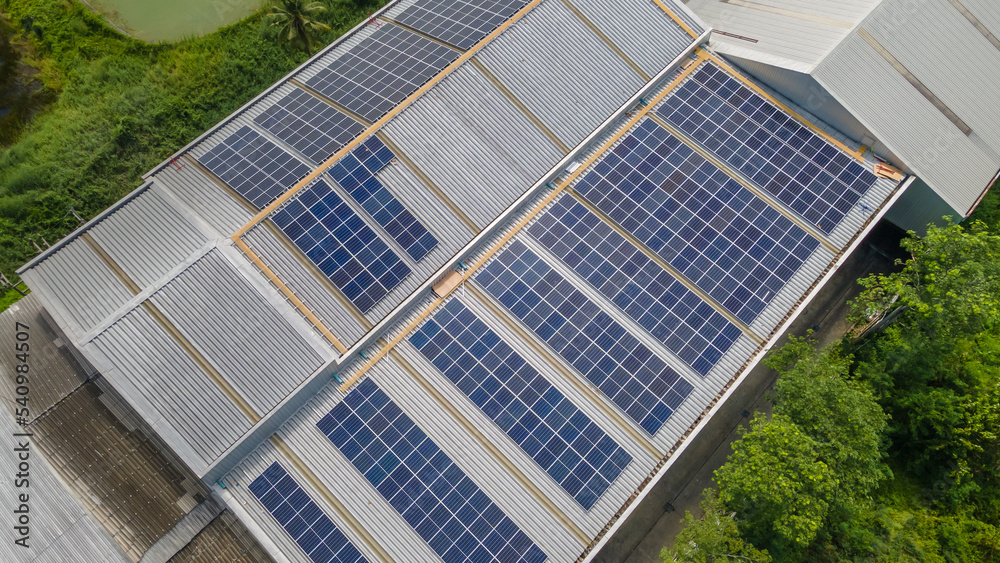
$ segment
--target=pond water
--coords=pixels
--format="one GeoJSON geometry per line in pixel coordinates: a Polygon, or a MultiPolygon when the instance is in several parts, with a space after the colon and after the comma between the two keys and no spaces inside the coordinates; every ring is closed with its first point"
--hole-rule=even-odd
{"type": "Polygon", "coordinates": [[[265,0],[86,0],[86,3],[106,17],[111,23],[135,37],[148,42],[175,41],[189,37],[202,35],[213,32],[220,27],[234,23],[251,14],[261,7],[265,0]]]}

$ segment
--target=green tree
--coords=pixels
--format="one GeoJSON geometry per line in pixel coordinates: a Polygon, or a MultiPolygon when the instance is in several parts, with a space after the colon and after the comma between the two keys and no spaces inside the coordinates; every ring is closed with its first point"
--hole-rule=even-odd
{"type": "Polygon", "coordinates": [[[677,535],[674,549],[663,548],[660,555],[663,562],[702,563],[710,563],[718,561],[743,561],[749,563],[771,563],[771,558],[767,551],[757,549],[742,538],[735,520],[726,511],[714,489],[703,490],[704,500],[699,504],[704,514],[702,518],[696,520],[688,510],[684,518],[684,529],[677,535]]]}
{"type": "Polygon", "coordinates": [[[316,33],[329,31],[330,27],[316,19],[317,15],[325,11],[326,7],[320,1],[298,0],[277,0],[271,8],[267,18],[268,27],[277,31],[277,38],[295,48],[302,48],[311,56],[316,33]]]}
{"type": "Polygon", "coordinates": [[[890,435],[894,452],[943,505],[955,509],[968,500],[975,504],[978,516],[995,525],[1000,519],[1000,351],[1000,237],[990,233],[983,223],[974,223],[966,227],[950,224],[942,228],[931,227],[924,238],[912,236],[902,242],[911,255],[901,272],[861,280],[866,289],[854,305],[855,319],[874,312],[904,308],[897,320],[882,333],[859,344],[855,353],[858,362],[853,373],[872,385],[883,408],[892,416],[890,435]]]}
{"type": "Polygon", "coordinates": [[[836,346],[818,350],[809,339],[791,337],[788,343],[765,360],[765,364],[780,372],[773,412],[787,417],[815,442],[818,455],[836,473],[838,502],[859,507],[869,503],[877,486],[892,474],[883,461],[888,418],[871,391],[865,384],[850,379],[851,360],[840,355],[836,346]]]}
{"type": "Polygon", "coordinates": [[[723,466],[715,472],[720,498],[727,508],[735,511],[745,537],[755,545],[766,547],[776,555],[795,554],[809,546],[823,526],[836,488],[835,476],[829,466],[818,458],[818,444],[786,416],[777,414],[769,421],[759,413],[751,423],[751,428],[732,446],[734,451],[723,466]]]}

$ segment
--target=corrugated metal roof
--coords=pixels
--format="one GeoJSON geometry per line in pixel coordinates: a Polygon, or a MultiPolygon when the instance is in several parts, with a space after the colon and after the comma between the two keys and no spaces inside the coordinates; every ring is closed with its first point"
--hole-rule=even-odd
{"type": "Polygon", "coordinates": [[[131,299],[132,293],[115,275],[112,271],[82,238],[78,238],[32,268],[22,273],[22,277],[28,285],[42,297],[53,316],[62,322],[69,323],[63,327],[73,333],[82,333],[92,328],[131,299]]]}
{"type": "Polygon", "coordinates": [[[197,229],[189,220],[171,206],[167,200],[154,190],[148,190],[89,231],[91,235],[110,256],[141,289],[154,283],[163,275],[206,242],[209,238],[197,229]]]}
{"type": "Polygon", "coordinates": [[[688,0],[687,6],[714,29],[712,45],[719,52],[759,60],[776,66],[809,73],[881,0],[688,0]]]}
{"type": "MultiPolygon", "coordinates": [[[[84,348],[119,392],[199,476],[227,474],[227,485],[244,512],[293,560],[305,560],[303,553],[244,487],[276,459],[291,473],[294,464],[264,437],[276,434],[349,514],[342,517],[300,473],[296,480],[365,554],[372,555],[360,536],[369,535],[396,560],[435,560],[434,552],[316,427],[316,422],[344,397],[334,382],[322,387],[335,370],[344,379],[368,363],[367,355],[353,351],[334,364],[333,354],[227,239],[254,215],[189,162],[182,167],[167,166],[154,175],[159,192],[136,198],[135,209],[121,212],[123,224],[157,198],[189,223],[182,244],[195,247],[148,267],[116,246],[117,238],[105,236],[117,259],[142,272],[140,283],[161,285],[145,305],[130,296],[95,313],[100,333],[84,348]],[[253,430],[254,440],[239,441],[251,427],[242,399],[266,418],[253,430]],[[233,452],[209,470],[225,449],[243,455],[262,442],[232,471],[233,452]],[[351,531],[350,520],[358,520],[365,533],[351,531]]],[[[439,238],[438,248],[418,263],[401,253],[414,272],[363,319],[265,223],[246,232],[246,243],[345,344],[363,338],[368,354],[404,330],[407,323],[432,302],[427,279],[450,261],[475,259],[501,240],[550,189],[539,178],[555,179],[562,171],[551,169],[564,155],[543,129],[548,129],[567,146],[577,145],[615,112],[608,129],[621,126],[635,108],[620,108],[637,91],[662,89],[672,77],[665,74],[651,87],[561,0],[545,0],[475,55],[477,59],[444,78],[386,124],[380,134],[399,147],[401,161],[380,171],[377,176],[439,238]],[[457,217],[455,206],[480,228],[499,220],[473,247],[464,247],[474,235],[457,217]],[[452,202],[439,201],[423,175],[452,202]],[[525,199],[506,216],[497,217],[522,195],[525,199]],[[407,298],[407,304],[378,326],[380,320],[407,298]]],[[[554,562],[574,560],[636,490],[653,468],[686,434],[756,351],[760,341],[744,333],[703,378],[570,268],[549,255],[549,264],[693,386],[689,396],[653,437],[627,419],[566,361],[471,282],[453,298],[461,300],[632,455],[634,461],[590,511],[583,509],[496,426],[405,341],[366,372],[554,562]],[[418,375],[402,367],[401,357],[418,375]]],[[[637,0],[606,6],[579,0],[573,5],[646,72],[653,73],[692,42],[665,12],[637,0]],[[631,18],[642,22],[631,28],[619,24],[631,18]]],[[[753,329],[765,334],[811,289],[834,257],[817,251],[753,329]]],[[[192,157],[207,150],[291,88],[286,83],[230,119],[190,149],[192,157]]],[[[873,193],[873,201],[829,238],[846,245],[896,185],[889,181],[873,193]]],[[[371,32],[369,26],[297,73],[302,80],[371,32]]],[[[25,274],[28,281],[42,267],[82,244],[76,240],[25,274]]],[[[675,1],[678,16],[697,32],[702,25],[675,1]]],[[[546,251],[522,235],[515,235],[544,255],[546,251]]],[[[47,300],[48,279],[38,281],[47,300]]],[[[613,134],[602,129],[600,143],[613,134]]]]}
{"type": "Polygon", "coordinates": [[[138,307],[92,341],[85,350],[97,359],[103,375],[129,402],[143,418],[195,473],[199,473],[251,426],[248,419],[185,351],[167,333],[144,308],[138,307]]]}
{"type": "MultiPolygon", "coordinates": [[[[654,75],[678,56],[691,43],[691,38],[652,1],[644,0],[619,0],[612,2],[601,0],[567,0],[578,9],[594,24],[619,48],[644,71],[650,76],[654,75]],[[649,41],[649,37],[657,37],[658,41],[649,41]]],[[[685,21],[697,33],[702,33],[701,25],[695,26],[693,21],[689,16],[685,21]]],[[[688,15],[678,8],[677,15],[683,19],[688,15]]]]}
{"type": "Polygon", "coordinates": [[[267,412],[325,362],[325,358],[318,354],[311,343],[262,299],[260,294],[239,274],[217,249],[205,256],[150,299],[259,414],[267,412]]]}
{"type": "Polygon", "coordinates": [[[385,126],[385,134],[480,228],[484,227],[521,194],[562,156],[561,151],[541,132],[472,65],[465,64],[385,126]]]}
{"type": "MultiPolygon", "coordinates": [[[[11,513],[8,525],[0,526],[0,560],[13,563],[28,563],[86,561],[118,562],[125,563],[130,561],[95,519],[80,506],[49,466],[44,457],[38,454],[33,445],[31,450],[29,487],[15,488],[13,476],[18,473],[18,458],[13,452],[0,457],[0,469],[7,478],[5,490],[9,499],[8,513],[17,509],[16,494],[20,493],[30,495],[29,503],[30,533],[27,550],[13,542],[21,536],[13,529],[17,518],[11,513]]],[[[11,413],[5,408],[0,410],[0,430],[10,441],[11,447],[17,446],[16,439],[10,437],[25,430],[16,425],[11,413]]]]}
{"type": "Polygon", "coordinates": [[[559,1],[548,1],[542,3],[512,28],[482,49],[476,57],[504,84],[567,146],[574,147],[645,83],[633,69],[590,31],[576,16],[559,1]]]}
{"type": "Polygon", "coordinates": [[[184,160],[179,160],[176,164],[165,167],[151,177],[154,182],[199,216],[222,236],[227,236],[251,219],[253,214],[244,206],[202,173],[192,164],[184,160]]]}
{"type": "Polygon", "coordinates": [[[926,3],[921,10],[909,16],[906,34],[889,25],[895,13],[888,7],[877,10],[862,25],[936,95],[973,128],[973,134],[967,137],[857,33],[851,33],[816,70],[814,76],[850,111],[950,205],[963,213],[971,207],[1000,167],[1000,144],[987,116],[1000,106],[1000,101],[982,72],[983,64],[1000,58],[1000,53],[945,0],[934,0],[926,3]],[[881,95],[873,95],[873,84],[877,84],[881,95]]]}

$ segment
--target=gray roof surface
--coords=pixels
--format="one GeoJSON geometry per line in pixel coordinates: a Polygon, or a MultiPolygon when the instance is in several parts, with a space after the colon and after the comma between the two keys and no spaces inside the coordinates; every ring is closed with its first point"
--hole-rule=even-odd
{"type": "Polygon", "coordinates": [[[752,53],[755,60],[764,60],[774,65],[802,72],[809,72],[824,59],[881,0],[688,0],[685,5],[714,28],[712,46],[720,53],[742,56],[752,53]]]}

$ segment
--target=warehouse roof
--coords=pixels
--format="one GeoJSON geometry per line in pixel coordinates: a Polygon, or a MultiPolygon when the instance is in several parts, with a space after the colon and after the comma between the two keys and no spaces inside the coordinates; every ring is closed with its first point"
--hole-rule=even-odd
{"type": "Polygon", "coordinates": [[[879,177],[855,146],[831,136],[699,47],[708,34],[678,3],[536,0],[525,5],[492,3],[461,23],[449,22],[438,3],[407,0],[391,6],[150,174],[137,192],[21,271],[71,338],[180,457],[209,483],[219,479],[235,510],[290,560],[435,558],[568,561],[587,551],[733,381],[767,349],[797,309],[904,186],[898,179],[879,177]],[[435,285],[446,276],[461,283],[435,285]]]}

